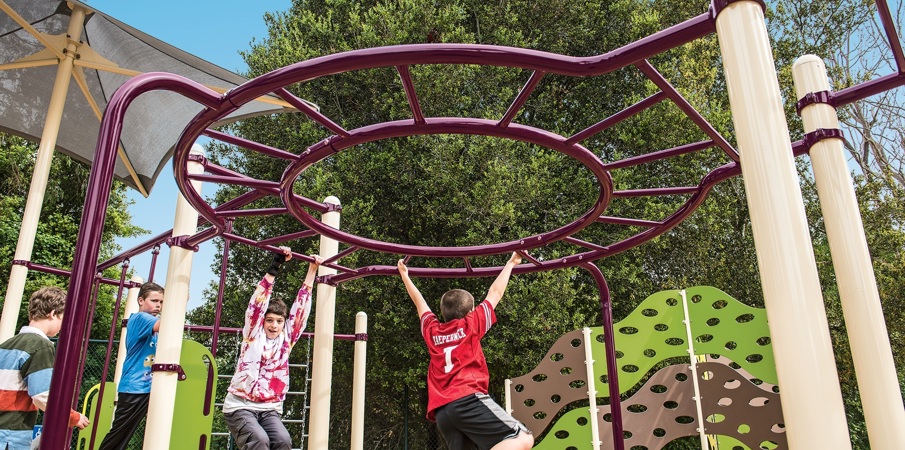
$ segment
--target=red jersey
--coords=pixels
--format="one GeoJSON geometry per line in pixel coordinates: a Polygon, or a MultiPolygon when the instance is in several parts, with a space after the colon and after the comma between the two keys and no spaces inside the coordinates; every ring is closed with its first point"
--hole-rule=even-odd
{"type": "Polygon", "coordinates": [[[433,312],[428,312],[421,316],[421,331],[427,345],[430,357],[427,382],[428,398],[427,418],[435,422],[434,413],[436,409],[467,395],[477,393],[488,394],[489,374],[480,341],[496,320],[494,309],[489,302],[485,301],[480,304],[464,318],[441,323],[433,312]]]}

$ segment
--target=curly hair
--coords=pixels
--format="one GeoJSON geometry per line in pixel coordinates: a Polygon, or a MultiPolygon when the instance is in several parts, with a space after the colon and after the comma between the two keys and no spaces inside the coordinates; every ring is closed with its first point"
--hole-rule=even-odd
{"type": "Polygon", "coordinates": [[[52,312],[59,316],[63,314],[65,309],[65,303],[67,292],[59,287],[49,286],[35,291],[31,296],[29,300],[28,310],[29,320],[37,320],[49,318],[52,312]]]}

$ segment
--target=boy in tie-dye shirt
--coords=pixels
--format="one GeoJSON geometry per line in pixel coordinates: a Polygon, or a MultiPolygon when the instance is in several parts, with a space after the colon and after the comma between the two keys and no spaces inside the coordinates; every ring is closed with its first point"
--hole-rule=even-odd
{"type": "Polygon", "coordinates": [[[246,312],[242,346],[236,368],[224,402],[223,410],[229,430],[241,450],[262,450],[291,449],[291,438],[281,421],[282,405],[289,387],[289,353],[304,331],[311,307],[311,292],[317,269],[323,260],[318,256],[312,256],[314,262],[309,265],[307,275],[288,314],[286,304],[279,300],[271,300],[272,286],[283,262],[291,259],[291,250],[287,247],[279,247],[282,253],[274,255],[274,259],[263,279],[258,284],[251,298],[246,312]]]}

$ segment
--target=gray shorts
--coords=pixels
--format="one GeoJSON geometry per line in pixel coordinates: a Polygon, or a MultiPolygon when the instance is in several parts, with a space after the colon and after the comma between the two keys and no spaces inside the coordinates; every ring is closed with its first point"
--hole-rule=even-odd
{"type": "Polygon", "coordinates": [[[514,438],[521,432],[530,433],[528,429],[520,422],[507,413],[486,394],[477,393],[463,397],[437,409],[435,413],[436,420],[450,450],[470,449],[488,450],[503,440],[514,438]]]}

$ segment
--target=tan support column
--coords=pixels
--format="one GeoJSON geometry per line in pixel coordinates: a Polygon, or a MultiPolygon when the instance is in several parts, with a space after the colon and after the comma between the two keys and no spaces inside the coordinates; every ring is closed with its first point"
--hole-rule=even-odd
{"type": "MultiPolygon", "coordinates": [[[[316,319],[314,335],[314,346],[312,363],[312,374],[308,445],[309,450],[328,449],[333,349],[335,324],[335,309],[336,287],[318,282],[316,302],[316,319]]],[[[320,242],[320,256],[326,260],[338,253],[338,241],[322,235],[320,242]]],[[[322,222],[339,230],[340,212],[336,210],[325,213],[322,217],[322,222]]],[[[318,274],[322,276],[335,274],[337,270],[321,265],[318,274]]],[[[332,195],[323,200],[329,204],[340,206],[340,200],[332,195]]]]}
{"type": "MultiPolygon", "coordinates": [[[[126,354],[126,341],[127,329],[124,325],[121,329],[120,340],[117,355],[116,365],[114,378],[114,382],[117,386],[121,378],[126,354]]],[[[131,315],[139,310],[137,301],[141,287],[134,287],[129,289],[123,310],[123,317],[126,321],[131,315]]],[[[132,276],[131,281],[140,285],[144,283],[143,279],[139,276],[132,276]]]]}
{"type": "Polygon", "coordinates": [[[363,450],[364,423],[365,403],[366,359],[367,340],[362,338],[367,337],[367,314],[363,312],[357,312],[355,320],[355,328],[356,340],[354,344],[354,363],[352,401],[352,415],[351,426],[352,430],[351,441],[351,450],[363,450]]]}
{"type": "MultiPolygon", "coordinates": [[[[176,246],[170,246],[164,300],[161,313],[161,321],[154,364],[179,364],[184,331],[186,308],[189,292],[192,261],[194,253],[192,250],[176,246]]],[[[176,388],[179,376],[177,372],[158,371],[152,373],[152,382],[144,443],[144,449],[165,449],[170,447],[176,388]]],[[[176,237],[196,234],[199,214],[180,193],[178,196],[172,236],[176,237]]],[[[191,174],[199,174],[204,172],[203,164],[190,160],[187,164],[187,171],[191,174]]],[[[204,150],[200,145],[194,144],[190,153],[204,155],[204,150]]],[[[197,192],[201,193],[201,181],[193,181],[192,186],[197,192]]]]}
{"type": "MultiPolygon", "coordinates": [[[[14,260],[30,261],[32,254],[45,192],[64,108],[73,69],[73,61],[76,55],[86,11],[83,7],[74,6],[67,29],[68,41],[65,56],[59,63],[36,159],[14,256],[14,260]]],[[[25,287],[28,271],[24,265],[13,264],[11,270],[3,310],[0,316],[0,343],[15,335],[18,315],[25,287]]]]}
{"type": "MultiPolygon", "coordinates": [[[[905,412],[888,334],[864,229],[841,139],[823,139],[811,147],[810,154],[831,252],[853,358],[871,448],[875,450],[894,450],[905,449],[905,412]]],[[[831,92],[824,62],[816,55],[806,55],[798,59],[793,66],[793,75],[798,99],[810,93],[831,92]]],[[[821,129],[838,129],[839,125],[836,109],[828,103],[814,103],[803,108],[801,114],[806,134],[821,129]]]]}
{"type": "Polygon", "coordinates": [[[749,206],[780,389],[783,397],[782,406],[789,447],[793,450],[850,450],[851,446],[822,296],[799,184],[791,150],[790,139],[761,4],[754,1],[733,1],[717,14],[716,24],[740,154],[740,160],[749,206]]]}

